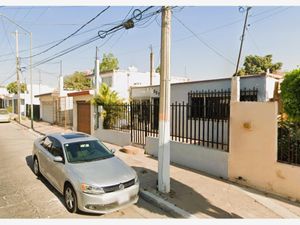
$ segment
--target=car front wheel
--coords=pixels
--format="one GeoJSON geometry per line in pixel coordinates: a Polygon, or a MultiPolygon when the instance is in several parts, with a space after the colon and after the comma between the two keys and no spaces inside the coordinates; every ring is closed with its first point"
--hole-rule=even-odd
{"type": "Polygon", "coordinates": [[[74,213],[77,211],[77,201],[76,194],[74,190],[71,185],[66,185],[66,187],[64,191],[64,195],[65,203],[66,207],[69,212],[74,213]]]}
{"type": "Polygon", "coordinates": [[[33,171],[36,176],[39,176],[40,175],[39,164],[38,160],[35,156],[34,158],[33,167],[33,171]]]}

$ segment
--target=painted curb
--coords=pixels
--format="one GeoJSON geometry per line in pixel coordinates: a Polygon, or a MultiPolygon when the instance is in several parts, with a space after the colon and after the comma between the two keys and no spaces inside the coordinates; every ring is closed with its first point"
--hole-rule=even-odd
{"type": "Polygon", "coordinates": [[[156,195],[148,191],[144,190],[140,190],[140,197],[144,199],[144,200],[154,204],[165,211],[171,214],[179,216],[183,218],[192,219],[198,219],[197,217],[180,208],[156,195]]]}

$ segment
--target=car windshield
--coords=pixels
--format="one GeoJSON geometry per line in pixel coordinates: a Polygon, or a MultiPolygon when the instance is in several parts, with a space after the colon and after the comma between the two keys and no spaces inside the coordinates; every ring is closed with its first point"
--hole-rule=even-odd
{"type": "Polygon", "coordinates": [[[0,109],[0,115],[3,115],[8,114],[7,110],[5,109],[0,109]]]}
{"type": "Polygon", "coordinates": [[[69,143],[65,144],[64,146],[66,153],[67,158],[69,163],[76,163],[93,161],[100,160],[112,157],[114,156],[102,143],[96,140],[91,140],[89,141],[84,141],[69,143]]]}

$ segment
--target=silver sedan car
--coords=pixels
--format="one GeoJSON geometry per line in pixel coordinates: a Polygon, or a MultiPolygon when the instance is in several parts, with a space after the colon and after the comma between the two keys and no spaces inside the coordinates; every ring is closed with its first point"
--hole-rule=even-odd
{"type": "Polygon", "coordinates": [[[104,144],[96,138],[83,133],[69,133],[65,134],[53,134],[40,138],[35,141],[32,155],[33,159],[33,171],[37,176],[41,174],[62,194],[64,195],[65,203],[67,210],[72,213],[76,212],[78,209],[85,212],[98,213],[102,214],[111,212],[137,202],[138,201],[139,183],[136,172],[113,154],[114,150],[108,150],[104,144]]]}
{"type": "Polygon", "coordinates": [[[9,112],[5,109],[0,109],[0,122],[10,122],[10,116],[9,112]]]}

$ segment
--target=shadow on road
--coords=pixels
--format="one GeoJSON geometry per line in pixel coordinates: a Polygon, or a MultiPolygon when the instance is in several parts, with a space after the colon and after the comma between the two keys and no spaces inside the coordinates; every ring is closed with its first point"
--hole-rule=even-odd
{"type": "MultiPolygon", "coordinates": [[[[63,194],[62,196],[48,181],[45,177],[41,175],[42,176],[37,177],[51,192],[60,200],[61,204],[65,206],[63,194]]],[[[31,169],[32,173],[34,173],[33,170],[33,162],[32,155],[28,155],[30,156],[26,156],[26,162],[29,168],[31,169]]],[[[95,216],[99,216],[99,214],[93,214],[80,211],[77,213],[83,215],[95,216]]],[[[67,209],[66,210],[67,212],[67,209]]]]}
{"type": "MultiPolygon", "coordinates": [[[[140,198],[136,204],[137,207],[146,209],[148,211],[158,214],[164,215],[168,215],[168,214],[157,208],[148,203],[146,203],[141,199],[140,198]]],[[[64,199],[64,197],[49,183],[45,177],[41,176],[40,177],[36,177],[60,200],[61,204],[65,206],[64,199]]],[[[32,155],[29,155],[25,157],[25,158],[27,165],[33,173],[33,162],[32,155]]],[[[96,217],[103,216],[100,214],[95,214],[79,211],[78,214],[83,215],[96,217]]],[[[121,210],[118,211],[122,211],[122,208],[121,210]]]]}
{"type": "MultiPolygon", "coordinates": [[[[234,213],[226,211],[210,203],[207,199],[197,192],[187,184],[182,183],[172,178],[171,179],[171,190],[169,194],[159,194],[164,198],[192,214],[201,213],[214,218],[243,218],[238,215],[234,213]]],[[[132,167],[137,171],[142,187],[146,189],[156,189],[158,173],[154,171],[143,167],[132,167]]]]}

